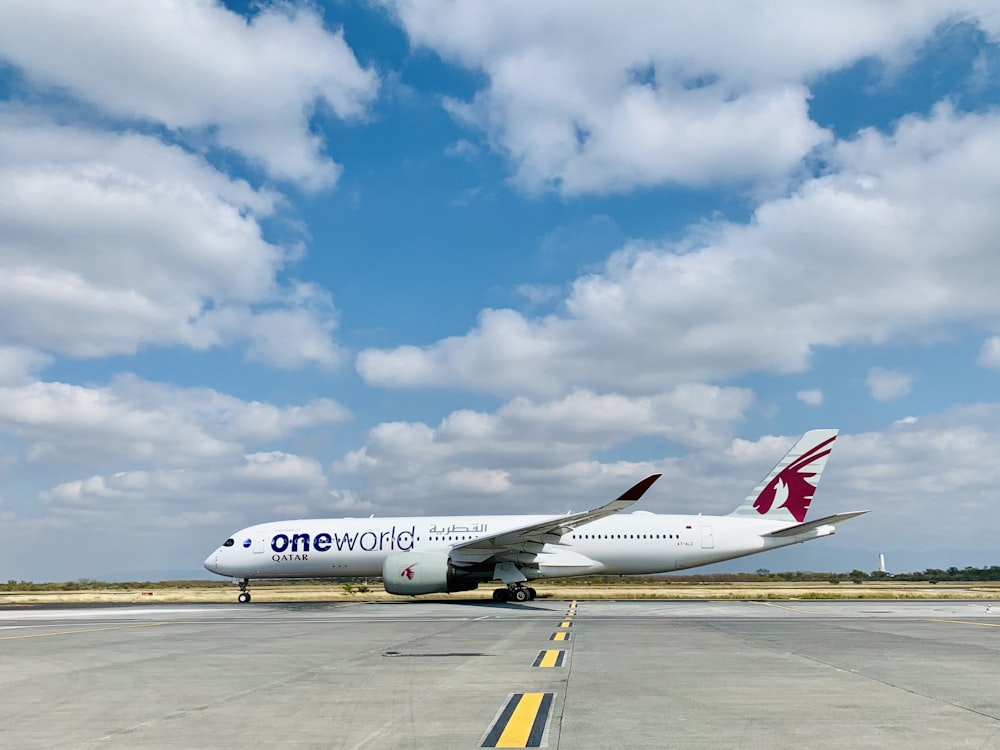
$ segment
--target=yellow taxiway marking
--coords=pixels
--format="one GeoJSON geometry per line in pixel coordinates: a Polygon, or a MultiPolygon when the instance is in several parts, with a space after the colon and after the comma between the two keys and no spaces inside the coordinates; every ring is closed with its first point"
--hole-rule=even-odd
{"type": "Polygon", "coordinates": [[[481,747],[512,748],[541,747],[554,693],[520,693],[512,696],[491,729],[481,747]]]}
{"type": "Polygon", "coordinates": [[[550,638],[550,640],[557,641],[568,641],[570,633],[566,632],[555,632],[550,638]]]}
{"type": "Polygon", "coordinates": [[[545,650],[540,652],[532,666],[542,668],[551,668],[563,666],[566,651],[559,650],[545,650]]]}
{"type": "Polygon", "coordinates": [[[559,627],[562,628],[567,628],[571,627],[572,623],[568,620],[564,620],[564,621],[560,623],[559,627]]]}
{"type": "Polygon", "coordinates": [[[168,622],[158,622],[104,627],[42,633],[37,633],[20,635],[0,636],[0,640],[7,640],[37,638],[86,633],[139,628],[152,627],[173,624],[168,622]]]}
{"type": "Polygon", "coordinates": [[[925,621],[932,622],[939,622],[968,625],[990,627],[1000,627],[1000,623],[992,623],[972,621],[945,619],[929,618],[925,621]]]}

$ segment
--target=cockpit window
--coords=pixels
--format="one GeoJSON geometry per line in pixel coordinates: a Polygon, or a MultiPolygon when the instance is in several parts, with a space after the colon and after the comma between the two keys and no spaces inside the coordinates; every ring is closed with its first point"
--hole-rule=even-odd
{"type": "Polygon", "coordinates": [[[233,546],[235,542],[233,538],[230,538],[226,540],[222,546],[227,547],[233,546]]]}

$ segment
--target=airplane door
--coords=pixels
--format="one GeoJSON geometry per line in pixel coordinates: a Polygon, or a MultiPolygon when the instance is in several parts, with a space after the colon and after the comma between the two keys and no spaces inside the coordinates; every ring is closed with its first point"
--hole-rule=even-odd
{"type": "Polygon", "coordinates": [[[254,540],[253,547],[252,549],[253,553],[259,554],[264,552],[265,540],[263,537],[261,537],[254,540]]]}
{"type": "Polygon", "coordinates": [[[714,540],[713,531],[711,526],[701,526],[701,547],[704,549],[714,549],[714,540]]]}

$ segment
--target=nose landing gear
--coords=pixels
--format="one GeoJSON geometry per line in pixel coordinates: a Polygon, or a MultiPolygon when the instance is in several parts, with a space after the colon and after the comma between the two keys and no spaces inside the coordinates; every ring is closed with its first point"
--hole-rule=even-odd
{"type": "Polygon", "coordinates": [[[493,601],[498,602],[507,602],[512,600],[521,603],[535,599],[537,595],[536,589],[529,587],[525,587],[518,584],[510,584],[506,587],[493,590],[493,601]]]}
{"type": "Polygon", "coordinates": [[[238,596],[238,601],[241,603],[249,603],[251,600],[251,596],[247,589],[248,589],[249,581],[251,579],[245,578],[240,581],[240,592],[241,592],[238,596]]]}

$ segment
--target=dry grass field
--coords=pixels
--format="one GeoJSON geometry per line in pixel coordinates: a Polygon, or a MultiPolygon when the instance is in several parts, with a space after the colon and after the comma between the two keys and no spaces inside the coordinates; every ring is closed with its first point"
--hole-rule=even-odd
{"type": "MultiPolygon", "coordinates": [[[[870,599],[1000,599],[1000,583],[946,582],[936,584],[889,581],[832,584],[827,582],[697,583],[690,582],[648,583],[581,583],[577,585],[560,583],[534,582],[539,598],[578,599],[702,599],[735,600],[870,599]]],[[[206,583],[202,586],[174,588],[158,585],[145,589],[98,588],[82,591],[46,591],[0,592],[0,606],[47,604],[220,603],[235,603],[238,590],[236,585],[206,583]]],[[[368,592],[361,593],[332,580],[328,583],[252,583],[251,590],[254,602],[326,601],[337,602],[400,601],[399,597],[388,595],[378,582],[372,582],[368,592]]],[[[493,586],[483,586],[478,591],[420,597],[425,600],[488,600],[493,586]]]]}

